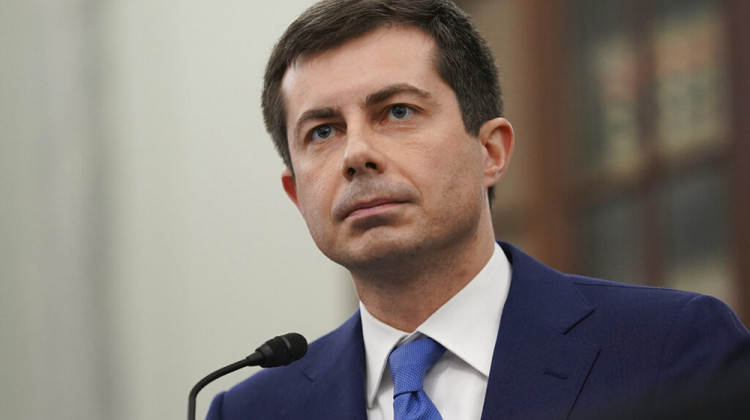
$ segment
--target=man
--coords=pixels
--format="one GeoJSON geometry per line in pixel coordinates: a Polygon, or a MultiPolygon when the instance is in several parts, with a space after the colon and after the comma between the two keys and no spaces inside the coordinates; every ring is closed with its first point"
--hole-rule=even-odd
{"type": "Polygon", "coordinates": [[[300,211],[317,246],[326,256],[350,270],[361,308],[338,329],[311,344],[306,357],[287,367],[265,370],[213,399],[209,419],[383,419],[432,418],[458,419],[565,418],[583,415],[625,398],[636,397],[719,369],[726,358],[748,339],[748,332],[726,306],[714,299],[688,293],[625,285],[562,274],[542,265],[509,244],[495,244],[490,211],[492,188],[507,168],[514,140],[512,126],[503,117],[497,72],[489,48],[466,16],[447,0],[323,0],[293,22],[274,49],[265,76],[263,108],[267,126],[286,165],[282,175],[283,187],[300,211]],[[418,376],[414,389],[402,390],[406,377],[418,376]],[[414,359],[420,374],[400,374],[414,359]],[[431,413],[411,417],[413,409],[431,413]]]}

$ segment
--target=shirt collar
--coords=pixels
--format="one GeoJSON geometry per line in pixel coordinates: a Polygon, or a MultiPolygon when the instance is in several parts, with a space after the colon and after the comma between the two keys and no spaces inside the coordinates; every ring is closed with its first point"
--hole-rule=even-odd
{"type": "Polygon", "coordinates": [[[403,341],[411,339],[413,335],[423,334],[432,338],[488,379],[502,311],[510,287],[511,269],[510,264],[499,245],[495,244],[494,252],[484,268],[476,275],[474,279],[442,306],[411,334],[396,329],[376,319],[360,301],[360,308],[367,367],[366,387],[368,408],[372,406],[377,394],[390,351],[403,341]]]}

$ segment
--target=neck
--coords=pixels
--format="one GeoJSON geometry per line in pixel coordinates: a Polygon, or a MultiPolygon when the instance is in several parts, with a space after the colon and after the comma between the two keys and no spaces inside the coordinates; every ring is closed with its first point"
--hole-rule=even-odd
{"type": "Polygon", "coordinates": [[[475,236],[469,246],[454,247],[436,252],[422,258],[407,258],[397,264],[388,264],[372,270],[351,271],[352,276],[359,298],[373,316],[385,323],[401,331],[412,332],[444,304],[467,285],[488,262],[494,250],[494,234],[490,225],[488,229],[475,236]]]}

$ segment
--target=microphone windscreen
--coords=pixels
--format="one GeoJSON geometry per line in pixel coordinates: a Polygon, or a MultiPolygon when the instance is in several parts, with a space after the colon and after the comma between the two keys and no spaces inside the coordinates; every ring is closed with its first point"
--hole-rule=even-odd
{"type": "Polygon", "coordinates": [[[307,341],[303,336],[297,333],[290,333],[276,337],[268,341],[256,350],[263,355],[263,360],[260,367],[273,367],[286,365],[301,358],[306,354],[307,348],[307,341]]]}

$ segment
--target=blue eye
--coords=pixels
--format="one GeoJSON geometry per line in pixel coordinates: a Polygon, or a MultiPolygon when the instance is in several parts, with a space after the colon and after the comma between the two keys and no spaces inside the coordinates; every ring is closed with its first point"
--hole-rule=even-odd
{"type": "Polygon", "coordinates": [[[405,105],[395,105],[390,108],[389,113],[390,118],[397,120],[402,120],[406,119],[410,117],[414,114],[414,110],[410,107],[405,105]]]}
{"type": "Polygon", "coordinates": [[[325,140],[333,136],[336,131],[331,125],[326,124],[322,125],[316,127],[311,131],[312,139],[320,141],[325,140]]]}

